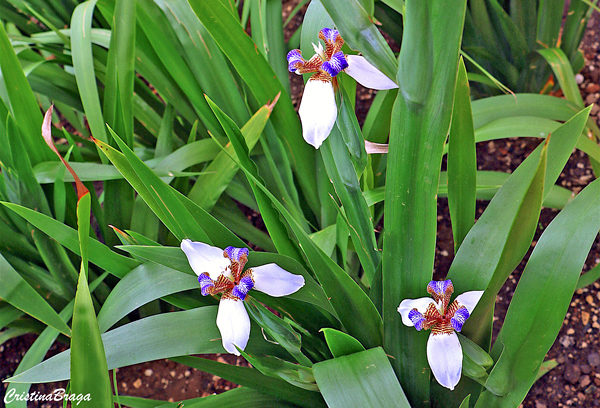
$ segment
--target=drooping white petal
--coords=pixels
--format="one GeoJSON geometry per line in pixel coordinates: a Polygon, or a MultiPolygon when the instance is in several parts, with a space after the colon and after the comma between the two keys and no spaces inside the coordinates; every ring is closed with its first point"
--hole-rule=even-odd
{"type": "Polygon", "coordinates": [[[337,109],[333,87],[330,81],[314,80],[310,79],[306,84],[300,105],[299,112],[302,124],[303,136],[306,142],[318,149],[322,143],[329,135],[335,123],[337,115],[337,109]]]}
{"type": "Polygon", "coordinates": [[[252,275],[254,282],[254,288],[271,296],[279,297],[291,294],[299,290],[305,283],[304,276],[293,274],[285,270],[274,263],[268,264],[252,268],[252,275]]]}
{"type": "Polygon", "coordinates": [[[461,305],[466,307],[470,315],[472,313],[477,304],[484,292],[482,291],[468,291],[456,297],[456,301],[461,305]]]}
{"type": "Polygon", "coordinates": [[[250,320],[242,300],[226,298],[222,298],[219,304],[216,322],[221,334],[223,347],[228,352],[239,356],[240,354],[235,346],[243,350],[246,346],[249,338],[250,330],[250,320]]]}
{"type": "Polygon", "coordinates": [[[430,367],[434,376],[439,384],[451,390],[453,390],[458,383],[461,376],[463,355],[461,346],[456,333],[454,332],[448,334],[430,334],[427,345],[427,356],[430,367]]]}
{"type": "Polygon", "coordinates": [[[424,298],[410,299],[404,299],[400,304],[397,310],[401,315],[403,324],[410,327],[415,326],[411,320],[408,315],[411,310],[416,309],[422,314],[424,313],[429,305],[436,302],[430,297],[422,297],[424,298]]]}
{"type": "Polygon", "coordinates": [[[346,58],[348,66],[345,70],[346,73],[354,78],[358,82],[365,87],[373,89],[384,90],[398,88],[398,86],[395,82],[380,71],[363,57],[355,55],[348,55],[346,58]]]}
{"type": "Polygon", "coordinates": [[[230,261],[223,256],[223,250],[219,248],[200,242],[195,242],[185,238],[181,243],[181,248],[186,255],[189,263],[194,272],[198,275],[207,272],[213,280],[218,279],[219,275],[225,272],[226,268],[230,265],[230,261]]]}

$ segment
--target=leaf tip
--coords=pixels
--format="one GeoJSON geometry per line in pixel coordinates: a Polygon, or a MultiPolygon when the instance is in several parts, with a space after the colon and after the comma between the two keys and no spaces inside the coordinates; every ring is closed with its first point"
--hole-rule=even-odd
{"type": "Polygon", "coordinates": [[[279,91],[277,95],[275,97],[272,102],[266,102],[268,103],[264,106],[267,107],[269,110],[269,114],[272,113],[274,107],[278,101],[281,95],[281,91],[279,91]]]}

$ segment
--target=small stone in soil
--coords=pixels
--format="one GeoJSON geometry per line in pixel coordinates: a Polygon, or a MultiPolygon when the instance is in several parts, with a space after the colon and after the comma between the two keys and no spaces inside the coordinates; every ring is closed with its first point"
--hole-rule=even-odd
{"type": "Polygon", "coordinates": [[[583,375],[579,380],[579,382],[581,387],[586,387],[591,383],[591,379],[590,379],[589,375],[583,375]]]}
{"type": "Polygon", "coordinates": [[[569,364],[566,368],[564,373],[563,376],[566,380],[572,384],[576,384],[579,379],[581,375],[581,372],[578,366],[574,364],[569,364]]]}
{"type": "Polygon", "coordinates": [[[566,348],[568,348],[572,343],[573,345],[573,341],[572,337],[568,336],[562,336],[559,341],[562,346],[566,348]]]}
{"type": "Polygon", "coordinates": [[[588,354],[588,362],[591,366],[595,368],[599,366],[600,366],[600,354],[597,352],[592,352],[588,354]]]}
{"type": "Polygon", "coordinates": [[[153,374],[153,370],[151,369],[147,369],[144,371],[144,375],[148,377],[152,376],[153,374]]]}
{"type": "Polygon", "coordinates": [[[137,379],[133,382],[133,384],[134,388],[138,389],[140,388],[142,384],[142,380],[139,378],[137,379]]]}
{"type": "Polygon", "coordinates": [[[590,313],[583,311],[582,310],[581,317],[582,323],[584,326],[588,324],[589,322],[590,317],[590,313]]]}
{"type": "Polygon", "coordinates": [[[589,374],[591,371],[591,367],[589,365],[585,364],[584,364],[580,366],[581,371],[585,374],[589,374]]]}

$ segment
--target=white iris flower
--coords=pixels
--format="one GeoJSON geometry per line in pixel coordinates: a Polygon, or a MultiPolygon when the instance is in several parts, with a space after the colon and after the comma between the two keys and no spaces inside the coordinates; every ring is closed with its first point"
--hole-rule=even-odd
{"type": "Polygon", "coordinates": [[[431,294],[433,299],[428,297],[415,299],[405,299],[400,304],[398,310],[402,317],[403,323],[407,326],[414,326],[416,330],[428,329],[432,330],[427,343],[427,356],[429,364],[434,376],[440,385],[453,390],[460,380],[462,368],[463,353],[456,331],[460,332],[463,325],[474,309],[482,295],[484,291],[470,291],[457,296],[454,302],[450,303],[451,296],[454,291],[453,284],[449,279],[444,281],[431,281],[427,287],[427,292],[431,294]]]}
{"type": "Polygon", "coordinates": [[[367,61],[364,57],[356,55],[346,55],[341,51],[344,41],[337,30],[329,28],[323,28],[319,33],[319,38],[325,42],[325,49],[321,44],[317,46],[313,44],[315,55],[307,61],[303,58],[299,49],[290,50],[287,57],[289,71],[298,74],[314,73],[306,84],[299,110],[303,131],[303,136],[306,141],[317,149],[329,135],[335,123],[337,115],[337,108],[335,100],[334,86],[338,73],[344,71],[362,85],[369,88],[381,90],[397,88],[397,84],[367,61]]]}
{"type": "Polygon", "coordinates": [[[186,255],[192,269],[197,274],[203,296],[221,294],[216,323],[221,333],[223,346],[226,351],[236,355],[241,355],[235,346],[244,351],[248,341],[250,332],[250,320],[243,303],[249,291],[254,289],[276,297],[289,295],[299,290],[305,283],[303,276],[292,274],[273,263],[252,268],[244,271],[244,267],[248,259],[249,250],[245,248],[226,247],[224,250],[201,242],[194,242],[185,238],[181,243],[181,248],[186,255]]]}

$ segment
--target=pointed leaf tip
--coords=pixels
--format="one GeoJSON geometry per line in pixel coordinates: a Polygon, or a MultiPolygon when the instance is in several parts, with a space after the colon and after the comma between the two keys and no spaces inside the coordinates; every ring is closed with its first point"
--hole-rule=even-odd
{"type": "Polygon", "coordinates": [[[272,102],[268,102],[265,106],[269,109],[269,114],[272,112],[274,107],[278,101],[281,95],[281,90],[275,97],[272,102]]]}
{"type": "Polygon", "coordinates": [[[51,105],[49,109],[45,113],[42,125],[42,135],[46,143],[51,149],[59,158],[64,165],[71,174],[75,180],[78,198],[79,199],[90,191],[85,187],[76,173],[66,160],[61,156],[54,144],[51,133],[51,121],[53,110],[53,105],[51,105]]]}

